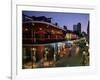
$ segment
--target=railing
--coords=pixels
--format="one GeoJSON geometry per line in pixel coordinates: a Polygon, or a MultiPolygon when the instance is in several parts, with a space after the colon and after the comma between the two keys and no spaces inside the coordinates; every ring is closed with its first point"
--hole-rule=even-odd
{"type": "Polygon", "coordinates": [[[37,43],[35,44],[40,43],[45,43],[58,42],[66,40],[65,38],[23,38],[23,44],[30,44],[35,43],[33,44],[37,43]]]}

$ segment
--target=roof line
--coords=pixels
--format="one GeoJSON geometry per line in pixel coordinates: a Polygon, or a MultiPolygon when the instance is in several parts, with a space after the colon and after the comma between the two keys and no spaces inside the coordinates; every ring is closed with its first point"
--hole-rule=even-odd
{"type": "Polygon", "coordinates": [[[50,25],[63,30],[66,31],[64,29],[60,28],[60,27],[55,25],[52,23],[50,23],[42,21],[27,21],[22,23],[31,23],[29,22],[36,23],[44,23],[48,25],[50,25]]]}

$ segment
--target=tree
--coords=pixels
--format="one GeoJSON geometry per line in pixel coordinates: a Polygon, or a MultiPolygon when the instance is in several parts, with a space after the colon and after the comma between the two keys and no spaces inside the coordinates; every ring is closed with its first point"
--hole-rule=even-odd
{"type": "Polygon", "coordinates": [[[82,32],[81,35],[82,33],[82,37],[87,37],[87,36],[86,32],[82,32]]]}

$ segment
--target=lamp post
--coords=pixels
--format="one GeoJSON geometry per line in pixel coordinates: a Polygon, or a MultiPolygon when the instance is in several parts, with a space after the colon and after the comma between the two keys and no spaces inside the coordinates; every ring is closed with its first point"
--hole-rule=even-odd
{"type": "Polygon", "coordinates": [[[33,37],[34,39],[34,44],[36,41],[36,37],[35,39],[36,35],[35,37],[35,30],[33,33],[33,28],[35,24],[33,22],[32,25],[32,30],[31,28],[32,32],[32,43],[33,41],[33,37]]]}
{"type": "Polygon", "coordinates": [[[86,58],[87,54],[84,50],[83,52],[82,55],[82,65],[85,66],[87,62],[86,58]]]}
{"type": "Polygon", "coordinates": [[[36,62],[36,48],[32,48],[32,68],[35,66],[33,66],[36,62]]]}
{"type": "Polygon", "coordinates": [[[23,66],[22,66],[24,69],[24,65],[26,61],[27,56],[26,55],[26,49],[24,47],[23,50],[22,60],[24,60],[22,62],[23,66]]]}
{"type": "Polygon", "coordinates": [[[55,63],[56,61],[56,53],[55,52],[53,56],[54,58],[53,59],[55,63]]]}
{"type": "Polygon", "coordinates": [[[35,33],[34,31],[34,44],[36,42],[35,33]]]}
{"type": "Polygon", "coordinates": [[[58,47],[56,42],[54,45],[54,53],[53,58],[54,62],[56,62],[57,58],[58,51],[57,53],[58,50],[57,49],[58,47]]]}
{"type": "Polygon", "coordinates": [[[46,62],[47,60],[47,56],[49,52],[48,53],[48,48],[45,48],[45,53],[44,58],[46,62]]]}

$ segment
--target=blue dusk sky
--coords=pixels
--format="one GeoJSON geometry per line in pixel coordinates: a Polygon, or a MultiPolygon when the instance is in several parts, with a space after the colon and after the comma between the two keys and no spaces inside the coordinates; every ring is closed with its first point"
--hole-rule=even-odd
{"type": "Polygon", "coordinates": [[[74,25],[80,22],[81,24],[81,31],[85,31],[87,34],[87,29],[89,18],[89,14],[83,13],[70,13],[64,12],[66,13],[62,12],[64,13],[60,12],[50,12],[36,11],[23,11],[22,13],[29,16],[36,16],[36,17],[40,16],[44,16],[48,18],[51,17],[52,18],[51,21],[52,23],[56,23],[57,22],[59,26],[59,27],[63,27],[64,25],[68,27],[67,28],[70,30],[73,30],[73,25],[74,25]]]}

